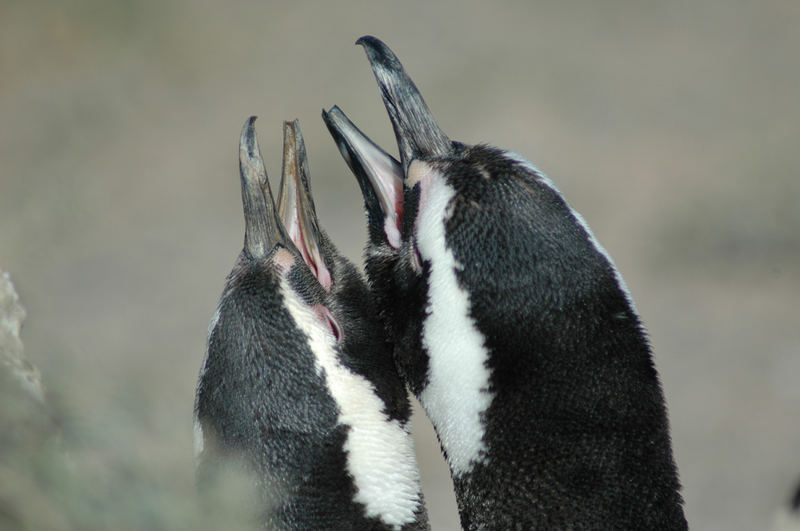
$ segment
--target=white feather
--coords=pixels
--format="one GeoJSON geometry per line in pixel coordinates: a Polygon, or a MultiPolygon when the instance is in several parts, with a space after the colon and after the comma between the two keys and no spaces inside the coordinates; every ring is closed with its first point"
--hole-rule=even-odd
{"type": "Polygon", "coordinates": [[[485,426],[481,419],[492,401],[489,385],[488,353],[483,335],[478,331],[471,316],[469,294],[459,283],[455,273],[463,268],[447,245],[445,237],[445,224],[450,215],[448,205],[455,192],[438,172],[421,162],[413,161],[409,169],[409,180],[421,181],[422,192],[416,234],[418,251],[423,260],[430,261],[430,270],[427,315],[423,323],[422,340],[429,357],[428,384],[420,395],[420,400],[433,424],[447,455],[452,474],[458,477],[471,470],[474,464],[483,460],[486,450],[484,438],[485,426]]]}
{"type": "Polygon", "coordinates": [[[383,412],[385,406],[370,382],[341,364],[335,348],[336,341],[326,326],[319,322],[317,315],[293,292],[284,279],[281,284],[286,304],[297,326],[304,332],[315,355],[317,373],[324,376],[331,395],[339,407],[338,422],[349,427],[345,448],[348,468],[357,489],[355,500],[365,505],[367,516],[378,518],[388,525],[398,528],[415,520],[415,514],[420,504],[419,473],[410,434],[398,420],[391,420],[383,412]]]}

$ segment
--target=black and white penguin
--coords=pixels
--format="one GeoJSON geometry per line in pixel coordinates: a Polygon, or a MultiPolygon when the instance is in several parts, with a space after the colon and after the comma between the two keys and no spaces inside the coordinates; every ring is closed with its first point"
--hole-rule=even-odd
{"type": "Polygon", "coordinates": [[[195,406],[195,450],[200,484],[222,466],[242,466],[251,473],[264,524],[271,529],[428,529],[428,523],[419,483],[419,474],[408,425],[410,408],[405,388],[397,374],[369,290],[356,268],[340,254],[319,227],[311,194],[304,146],[298,122],[284,124],[284,158],[281,191],[276,212],[254,129],[254,116],[245,123],[240,140],[240,170],[245,222],[245,245],[228,279],[209,328],[207,355],[200,373],[195,406]]]}
{"type": "Polygon", "coordinates": [[[582,217],[568,205],[554,184],[534,165],[517,153],[482,145],[471,146],[451,141],[439,127],[415,86],[392,51],[374,36],[357,40],[366,51],[394,128],[401,160],[396,161],[368,139],[335,107],[322,116],[361,187],[367,208],[370,240],[366,252],[366,270],[378,298],[400,373],[420,401],[433,424],[450,467],[464,529],[686,529],[679,483],[671,448],[664,398],[643,327],[623,278],[582,217]]]}

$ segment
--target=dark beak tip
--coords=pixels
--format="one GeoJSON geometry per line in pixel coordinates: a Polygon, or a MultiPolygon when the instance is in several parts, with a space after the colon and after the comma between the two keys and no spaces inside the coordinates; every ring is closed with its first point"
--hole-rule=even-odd
{"type": "Polygon", "coordinates": [[[340,121],[343,113],[337,104],[326,111],[324,108],[322,111],[322,118],[324,122],[329,128],[335,126],[335,122],[340,121]]]}
{"type": "Polygon", "coordinates": [[[333,108],[327,111],[323,109],[321,114],[323,122],[330,133],[334,136],[334,140],[336,139],[336,135],[334,135],[334,130],[335,128],[333,123],[333,119],[331,115],[334,111],[333,108]]]}
{"type": "Polygon", "coordinates": [[[448,137],[437,124],[418,89],[406,72],[400,61],[391,49],[378,38],[371,36],[363,36],[356,42],[364,48],[381,92],[381,96],[392,123],[400,154],[403,168],[407,168],[412,159],[417,158],[442,156],[450,152],[452,145],[448,137]]]}
{"type": "Polygon", "coordinates": [[[248,118],[245,123],[242,132],[242,138],[243,142],[246,147],[248,156],[251,158],[256,158],[258,149],[255,127],[255,121],[257,120],[257,116],[253,115],[248,118]]]}
{"type": "Polygon", "coordinates": [[[389,47],[382,41],[376,37],[370,35],[366,35],[358,39],[356,43],[364,48],[368,58],[373,65],[379,65],[385,68],[403,68],[400,64],[399,60],[389,47]]]}
{"type": "Polygon", "coordinates": [[[364,35],[356,40],[355,43],[356,45],[360,45],[365,47],[370,46],[376,41],[381,42],[377,38],[371,35],[364,35]]]}

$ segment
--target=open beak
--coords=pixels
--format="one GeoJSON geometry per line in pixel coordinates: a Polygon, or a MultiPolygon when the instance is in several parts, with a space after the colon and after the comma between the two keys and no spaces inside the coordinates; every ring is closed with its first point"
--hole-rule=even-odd
{"type": "Polygon", "coordinates": [[[278,202],[278,215],[289,237],[310,269],[324,288],[330,290],[332,282],[331,274],[323,258],[321,247],[321,234],[310,187],[310,175],[305,147],[299,121],[284,122],[284,138],[283,165],[278,202]]]}
{"type": "Polygon", "coordinates": [[[421,159],[444,156],[451,152],[452,144],[446,134],[439,128],[423,98],[394,53],[380,40],[371,36],[363,36],[355,42],[364,48],[381,91],[382,98],[391,120],[397,141],[404,171],[407,171],[410,161],[416,158],[421,159]]]}
{"type": "Polygon", "coordinates": [[[286,235],[275,211],[273,200],[254,127],[256,116],[251,116],[244,124],[240,138],[240,151],[239,160],[243,207],[245,222],[245,250],[252,258],[264,258],[279,243],[285,244],[287,240],[286,235]]]}
{"type": "Polygon", "coordinates": [[[401,227],[403,204],[403,172],[400,163],[376,144],[356,127],[338,107],[334,106],[329,112],[322,111],[322,116],[342,155],[359,183],[366,206],[370,230],[381,227],[389,243],[395,248],[399,248],[401,241],[401,227]]]}

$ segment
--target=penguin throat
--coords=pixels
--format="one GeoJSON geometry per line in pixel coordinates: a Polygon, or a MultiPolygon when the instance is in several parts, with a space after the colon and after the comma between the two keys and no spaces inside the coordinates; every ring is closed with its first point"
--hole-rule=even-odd
{"type": "Polygon", "coordinates": [[[419,475],[411,435],[400,421],[386,415],[386,404],[377,393],[372,383],[363,376],[354,372],[340,361],[339,347],[333,344],[324,326],[320,326],[320,316],[333,318],[329,310],[321,305],[309,307],[283,277],[281,288],[287,308],[296,326],[305,336],[314,359],[315,369],[336,405],[338,412],[337,424],[347,427],[347,438],[344,444],[347,469],[355,487],[354,501],[364,505],[366,517],[379,519],[385,526],[400,529],[414,522],[421,505],[419,475]]]}
{"type": "Polygon", "coordinates": [[[427,352],[429,360],[426,386],[418,396],[435,428],[447,456],[452,475],[456,478],[470,472],[475,464],[484,461],[488,451],[485,440],[485,416],[493,397],[490,387],[489,353],[485,345],[485,338],[479,330],[472,316],[470,293],[459,281],[458,273],[464,266],[456,258],[447,243],[446,222],[452,213],[449,207],[456,192],[438,172],[414,161],[411,166],[410,175],[422,170],[417,179],[420,183],[420,204],[416,221],[416,241],[420,258],[429,264],[428,307],[422,326],[422,344],[427,352]]]}

